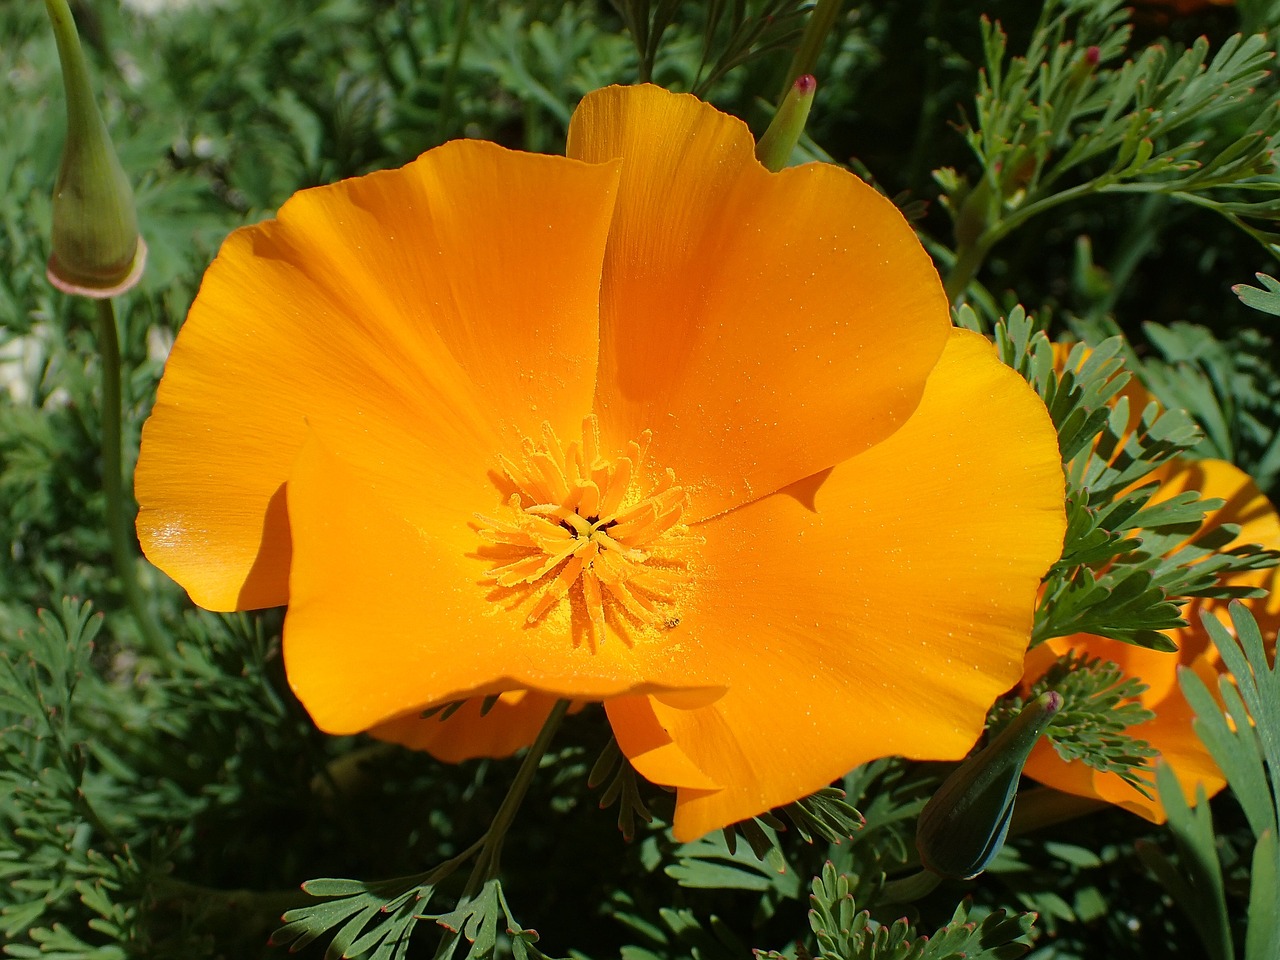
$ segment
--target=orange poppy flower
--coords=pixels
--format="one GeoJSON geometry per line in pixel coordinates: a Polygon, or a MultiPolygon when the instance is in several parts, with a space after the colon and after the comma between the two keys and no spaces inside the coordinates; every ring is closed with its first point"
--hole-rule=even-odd
{"type": "Polygon", "coordinates": [[[988,704],[1020,676],[1038,578],[1059,554],[1065,521],[1056,437],[1041,402],[978,335],[952,329],[939,278],[908,225],[890,203],[845,170],[817,163],[770,174],[755,160],[748,128],[693,98],[649,87],[608,88],[586,97],[572,119],[567,158],[513,152],[479,141],[450,142],[404,167],[297,193],[273,220],[233,233],[210,269],[173,350],[143,442],[137,477],[140,536],[148,556],[208,608],[239,609],[288,603],[283,649],[289,682],[320,727],[335,733],[370,732],[451,758],[506,754],[531,741],[556,698],[603,702],[621,748],[644,777],[677,788],[676,835],[687,839],[808,794],[862,762],[888,754],[958,759],[980,734],[988,704]],[[420,717],[425,708],[471,700],[447,720],[420,717]],[[500,702],[483,717],[476,699],[496,695],[500,702]]]}
{"type": "MultiPolygon", "coordinates": [[[[1062,656],[1073,653],[1116,663],[1126,676],[1139,678],[1147,687],[1138,701],[1156,716],[1127,730],[1133,737],[1147,741],[1171,767],[1190,802],[1201,784],[1209,797],[1225,787],[1224,777],[1193,730],[1194,712],[1183,696],[1176,675],[1181,666],[1194,670],[1213,692],[1225,668],[1199,617],[1207,611],[1229,625],[1225,600],[1196,600],[1183,611],[1190,625],[1167,633],[1179,648],[1175,653],[1156,651],[1113,640],[1083,634],[1051,640],[1029,651],[1023,685],[1028,688],[1062,656]]],[[[1280,516],[1248,475],[1228,462],[1217,460],[1174,460],[1139,482],[1161,484],[1151,502],[1159,502],[1189,491],[1199,491],[1204,498],[1224,499],[1224,505],[1206,517],[1200,533],[1228,523],[1240,525],[1239,533],[1223,550],[1246,544],[1260,544],[1269,549],[1280,549],[1280,516]]],[[[1160,824],[1167,817],[1158,796],[1146,797],[1117,774],[1098,771],[1080,761],[1064,762],[1046,739],[1035,747],[1023,770],[1028,777],[1064,792],[1111,802],[1160,824]]],[[[1280,572],[1276,568],[1230,575],[1225,582],[1235,586],[1263,587],[1268,596],[1246,601],[1273,645],[1280,618],[1280,572]]],[[[1130,430],[1152,396],[1133,379],[1123,389],[1131,404],[1130,430]]],[[[1066,349],[1054,350],[1060,367],[1065,361],[1066,349]]]]}

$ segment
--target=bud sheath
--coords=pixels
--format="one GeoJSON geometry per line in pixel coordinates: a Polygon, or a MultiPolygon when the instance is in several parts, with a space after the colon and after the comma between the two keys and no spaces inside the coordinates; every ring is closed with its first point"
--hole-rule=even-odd
{"type": "Polygon", "coordinates": [[[817,83],[812,75],[804,74],[796,80],[783,100],[768,129],[757,144],[756,157],[768,170],[776,172],[786,166],[803,131],[815,96],[817,83]]]}
{"type": "Polygon", "coordinates": [[[139,236],[132,189],[117,157],[92,92],[85,57],[66,0],[44,0],[52,23],[63,74],[67,108],[67,135],[53,198],[52,250],[46,274],[52,284],[67,293],[101,299],[111,297],[132,287],[140,277],[147,249],[139,236]]]}
{"type": "Polygon", "coordinates": [[[1047,692],[1031,703],[984,749],[967,760],[948,777],[922,811],[917,824],[917,847],[923,866],[942,877],[967,880],[981,873],[1002,848],[1012,815],[1019,779],[1029,753],[1062,705],[1062,697],[1056,692],[1047,692]]]}

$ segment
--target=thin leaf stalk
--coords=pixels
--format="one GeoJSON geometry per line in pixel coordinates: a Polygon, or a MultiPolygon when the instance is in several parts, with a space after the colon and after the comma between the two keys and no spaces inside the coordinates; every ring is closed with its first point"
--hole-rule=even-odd
{"type": "MultiPolygon", "coordinates": [[[[459,900],[459,906],[472,900],[488,882],[498,875],[502,846],[506,835],[525,797],[543,758],[570,705],[570,700],[557,701],[535,740],[526,753],[507,793],[499,807],[489,827],[479,842],[480,850],[459,900]]],[[[460,934],[454,930],[445,937],[435,955],[436,960],[451,956],[460,934]]]]}
{"type": "Polygon", "coordinates": [[[956,305],[981,268],[991,250],[1009,234],[1034,217],[1061,204],[1094,193],[1169,193],[1167,185],[1159,183],[1110,184],[1093,180],[1025,204],[989,226],[972,243],[960,244],[955,253],[955,258],[945,278],[944,287],[951,304],[956,305]]]}
{"type": "Polygon", "coordinates": [[[157,875],[149,878],[147,888],[149,901],[155,904],[181,910],[188,909],[190,904],[196,904],[214,916],[233,915],[241,922],[248,922],[265,927],[274,924],[285,911],[308,904],[312,899],[309,895],[297,888],[275,890],[221,889],[193,883],[168,875],[157,875]],[[250,916],[257,920],[245,920],[250,916]]]}

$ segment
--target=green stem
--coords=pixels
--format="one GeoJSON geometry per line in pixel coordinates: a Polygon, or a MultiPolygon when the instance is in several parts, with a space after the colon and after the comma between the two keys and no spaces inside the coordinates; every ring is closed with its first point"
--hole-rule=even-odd
{"type": "Polygon", "coordinates": [[[1163,199],[1160,194],[1148,194],[1140,205],[1137,215],[1129,222],[1119,247],[1120,252],[1109,270],[1110,287],[1104,296],[1090,309],[1087,319],[1098,323],[1111,313],[1117,301],[1140,263],[1155,245],[1160,234],[1156,223],[1165,206],[1163,199]]]}
{"type": "Polygon", "coordinates": [[[502,844],[555,733],[570,705],[569,700],[560,700],[554,705],[537,738],[526,754],[508,792],[484,836],[483,845],[463,893],[463,899],[469,899],[479,891],[483,884],[497,875],[502,844]]]}
{"type": "Polygon", "coordinates": [[[1105,176],[1046,196],[1017,208],[1010,215],[987,227],[972,243],[957,248],[954,262],[943,284],[953,306],[964,293],[969,283],[977,274],[991,249],[1025,222],[1064,203],[1089,195],[1134,194],[1150,196],[1163,195],[1214,211],[1265,244],[1267,240],[1240,219],[1210,199],[1189,191],[1171,189],[1168,183],[1157,181],[1119,182],[1112,176],[1105,176]]]}
{"type": "Polygon", "coordinates": [[[1090,181],[1019,207],[1007,217],[989,226],[971,243],[957,248],[955,259],[944,281],[944,287],[951,303],[956,306],[970,283],[974,279],[992,248],[1021,225],[1039,214],[1069,201],[1092,193],[1140,191],[1123,189],[1129,185],[1106,185],[1090,181]]]}
{"type": "Polygon", "coordinates": [[[784,100],[799,76],[813,73],[818,59],[827,38],[844,5],[844,0],[818,0],[811,13],[806,25],[804,33],[793,57],[778,99],[779,105],[784,100]]]}
{"type": "Polygon", "coordinates": [[[914,902],[929,894],[940,885],[942,877],[928,870],[922,870],[910,875],[886,882],[881,890],[880,902],[886,904],[902,904],[914,902]]]}
{"type": "Polygon", "coordinates": [[[457,80],[464,45],[468,28],[471,8],[471,0],[462,0],[450,61],[443,81],[440,102],[438,139],[444,141],[450,136],[457,80]]]}
{"type": "Polygon", "coordinates": [[[123,413],[122,390],[122,368],[114,307],[110,298],[96,301],[98,325],[97,341],[102,371],[101,426],[102,481],[106,502],[106,518],[113,562],[122,592],[148,651],[161,660],[169,658],[169,651],[160,631],[148,610],[137,579],[135,542],[131,529],[131,510],[127,505],[124,480],[122,426],[123,413]]]}
{"type": "Polygon", "coordinates": [[[190,911],[195,904],[207,914],[223,917],[228,913],[238,915],[244,923],[246,917],[258,917],[257,926],[272,927],[278,923],[281,914],[290,909],[305,906],[313,902],[313,898],[298,888],[264,891],[245,889],[219,889],[192,883],[169,876],[159,876],[151,879],[147,888],[150,899],[160,906],[172,905],[181,911],[190,911]]]}
{"type": "MultiPolygon", "coordinates": [[[[502,844],[540,765],[541,761],[570,705],[570,700],[560,700],[553,707],[536,739],[527,752],[506,795],[481,841],[479,853],[459,900],[460,905],[472,900],[488,882],[498,875],[502,844]]],[[[437,959],[451,956],[460,934],[453,931],[443,939],[435,955],[437,959]]]]}
{"type": "Polygon", "coordinates": [[[982,242],[988,234],[985,234],[972,244],[958,249],[955,258],[944,280],[944,288],[949,303],[953,306],[959,305],[970,284],[976,276],[990,249],[990,244],[982,242]]]}
{"type": "MultiPolygon", "coordinates": [[[[415,71],[416,77],[427,61],[414,37],[413,30],[413,15],[412,5],[406,0],[401,0],[397,4],[397,12],[400,23],[400,30],[399,37],[407,48],[411,63],[415,71]]],[[[394,72],[389,71],[385,75],[395,78],[394,72]]]]}

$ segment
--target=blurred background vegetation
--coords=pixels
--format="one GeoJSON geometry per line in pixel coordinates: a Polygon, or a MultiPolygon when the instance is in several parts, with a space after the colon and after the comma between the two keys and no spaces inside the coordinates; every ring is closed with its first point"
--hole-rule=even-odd
{"type": "MultiPolygon", "coordinates": [[[[113,577],[103,520],[92,311],[46,283],[51,192],[62,142],[62,86],[43,5],[6,2],[0,8],[0,621],[7,727],[0,745],[0,877],[1,929],[11,956],[116,957],[262,956],[282,910],[306,901],[297,884],[314,876],[388,877],[411,873],[448,856],[482,832],[512,773],[508,763],[477,762],[447,769],[424,756],[316,733],[282,680],[278,612],[224,617],[189,610],[182,592],[156,571],[139,566],[157,618],[179,640],[167,661],[142,655],[113,577]],[[92,598],[96,613],[63,597],[92,598]]],[[[125,450],[131,458],[170,344],[221,241],[234,227],[268,217],[294,190],[400,164],[453,137],[476,137],[534,151],[560,152],[573,106],[586,91],[647,76],[670,89],[695,92],[764,131],[810,7],[796,0],[656,3],[650,14],[671,23],[638,46],[626,27],[645,4],[581,0],[83,0],[73,5],[113,137],[135,187],[150,260],[142,284],[117,304],[126,370],[125,450]]],[[[507,846],[507,895],[551,950],[598,958],[742,957],[748,947],[782,948],[804,934],[809,879],[829,860],[868,879],[909,857],[912,821],[939,772],[886,763],[854,773],[845,786],[869,827],[839,847],[787,836],[785,873],[716,837],[679,849],[659,830],[625,842],[584,776],[608,737],[599,715],[590,710],[570,721],[507,846]]],[[[1185,406],[1206,432],[1201,452],[1235,461],[1280,500],[1280,385],[1276,319],[1243,306],[1230,287],[1276,271],[1276,252],[1214,213],[1158,193],[1090,196],[1030,222],[989,254],[979,278],[998,307],[1022,303],[1058,331],[1093,339],[1123,330],[1143,378],[1171,406],[1185,406]]],[[[1025,0],[871,0],[844,5],[818,60],[819,93],[801,153],[850,165],[904,207],[935,251],[954,244],[932,171],[949,166],[974,180],[981,172],[959,128],[972,113],[984,56],[979,17],[1001,21],[1013,52],[1026,49],[1040,9],[1025,0]]],[[[947,922],[961,893],[972,893],[977,917],[997,908],[1039,912],[1036,958],[1198,956],[1189,925],[1135,856],[1135,844],[1169,844],[1163,831],[1115,811],[1014,841],[979,887],[950,886],[914,906],[879,903],[885,920],[907,912],[930,930],[947,922]]],[[[1144,4],[1135,9],[1131,50],[1157,41],[1181,49],[1203,34],[1215,49],[1242,26],[1280,25],[1280,5],[1144,4]]],[[[1229,886],[1245,869],[1233,856],[1248,831],[1227,797],[1215,804],[1229,886]]],[[[1252,115],[1225,113],[1196,133],[1229,142],[1252,115]]],[[[670,812],[670,799],[656,789],[645,796],[659,819],[670,812]]]]}

